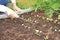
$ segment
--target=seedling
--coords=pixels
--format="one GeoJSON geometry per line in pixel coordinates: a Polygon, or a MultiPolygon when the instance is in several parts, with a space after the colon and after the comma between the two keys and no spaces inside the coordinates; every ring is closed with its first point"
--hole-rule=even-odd
{"type": "Polygon", "coordinates": [[[33,13],[30,14],[33,15],[33,13]]]}
{"type": "Polygon", "coordinates": [[[40,34],[39,35],[39,30],[35,30],[35,34],[39,36],[40,34]]]}
{"type": "Polygon", "coordinates": [[[48,26],[47,25],[46,23],[45,25],[41,25],[44,27],[48,26]]]}
{"type": "Polygon", "coordinates": [[[55,20],[54,23],[57,23],[58,20],[55,20]]]}
{"type": "Polygon", "coordinates": [[[48,40],[49,37],[47,36],[45,36],[44,40],[48,40]]]}
{"type": "Polygon", "coordinates": [[[31,27],[27,27],[29,31],[31,28],[31,27]]]}
{"type": "Polygon", "coordinates": [[[60,29],[57,31],[60,32],[60,29]]]}
{"type": "Polygon", "coordinates": [[[29,26],[24,26],[26,28],[29,26]]]}
{"type": "Polygon", "coordinates": [[[53,21],[52,17],[51,19],[50,17],[50,21],[53,21]]]}
{"type": "Polygon", "coordinates": [[[42,17],[43,21],[45,18],[46,17],[42,17]]]}
{"type": "Polygon", "coordinates": [[[29,21],[31,19],[28,18],[27,20],[29,21]]]}
{"type": "Polygon", "coordinates": [[[36,30],[35,29],[35,34],[39,36],[41,35],[42,31],[36,30]]]}
{"type": "Polygon", "coordinates": [[[35,14],[34,17],[37,17],[35,14]]]}
{"type": "Polygon", "coordinates": [[[34,30],[38,33],[40,31],[38,30],[34,30]]]}

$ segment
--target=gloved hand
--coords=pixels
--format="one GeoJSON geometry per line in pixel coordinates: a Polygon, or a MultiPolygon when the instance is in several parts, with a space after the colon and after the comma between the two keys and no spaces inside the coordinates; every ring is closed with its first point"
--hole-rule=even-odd
{"type": "Polygon", "coordinates": [[[19,18],[18,14],[17,14],[11,9],[3,5],[0,5],[0,11],[3,12],[7,13],[8,16],[12,18],[19,18]]]}
{"type": "Polygon", "coordinates": [[[7,13],[9,17],[14,18],[19,18],[19,15],[15,12],[12,10],[8,8],[7,9],[7,13]]]}

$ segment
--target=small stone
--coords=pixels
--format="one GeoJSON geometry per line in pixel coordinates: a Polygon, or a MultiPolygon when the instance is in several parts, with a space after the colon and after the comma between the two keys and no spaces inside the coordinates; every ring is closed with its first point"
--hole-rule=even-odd
{"type": "Polygon", "coordinates": [[[51,25],[50,29],[54,28],[52,27],[51,25]]]}
{"type": "Polygon", "coordinates": [[[57,29],[54,30],[57,31],[57,29]]]}
{"type": "Polygon", "coordinates": [[[24,26],[24,24],[21,25],[24,26]]]}
{"type": "Polygon", "coordinates": [[[36,16],[39,17],[39,15],[36,16]]]}
{"type": "Polygon", "coordinates": [[[49,20],[49,18],[46,18],[46,20],[49,20]]]}
{"type": "Polygon", "coordinates": [[[33,21],[36,23],[38,21],[33,21]]]}
{"type": "Polygon", "coordinates": [[[42,31],[39,32],[42,33],[42,31]]]}
{"type": "Polygon", "coordinates": [[[46,25],[46,24],[42,26],[44,27],[48,26],[46,25]]]}
{"type": "Polygon", "coordinates": [[[31,27],[28,27],[29,30],[31,27]]]}

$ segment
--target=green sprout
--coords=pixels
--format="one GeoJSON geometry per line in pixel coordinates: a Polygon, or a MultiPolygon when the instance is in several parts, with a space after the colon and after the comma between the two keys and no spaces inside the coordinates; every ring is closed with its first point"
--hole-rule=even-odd
{"type": "Polygon", "coordinates": [[[44,40],[48,40],[49,37],[46,35],[44,39],[44,40]]]}

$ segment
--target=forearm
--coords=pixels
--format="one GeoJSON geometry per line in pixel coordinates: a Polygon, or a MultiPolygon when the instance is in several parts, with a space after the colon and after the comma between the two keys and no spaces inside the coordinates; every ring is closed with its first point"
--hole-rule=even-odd
{"type": "Polygon", "coordinates": [[[12,3],[16,3],[16,0],[11,0],[12,3]]]}
{"type": "Polygon", "coordinates": [[[11,0],[11,1],[13,5],[13,7],[16,7],[16,0],[11,0]]]}
{"type": "Polygon", "coordinates": [[[12,1],[14,11],[21,10],[17,7],[16,3],[16,0],[11,0],[11,3],[12,1]]]}

